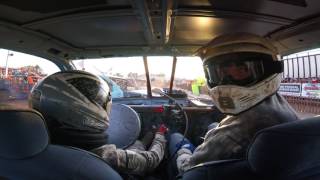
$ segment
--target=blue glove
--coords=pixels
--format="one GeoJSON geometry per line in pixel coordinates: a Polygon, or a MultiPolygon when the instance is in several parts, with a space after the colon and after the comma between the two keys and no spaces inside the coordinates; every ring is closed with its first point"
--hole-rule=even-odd
{"type": "Polygon", "coordinates": [[[184,140],[176,144],[176,147],[179,148],[178,150],[182,148],[184,148],[190,150],[192,153],[195,149],[195,146],[187,140],[184,140]]]}
{"type": "Polygon", "coordinates": [[[190,144],[186,144],[181,147],[182,148],[184,148],[190,150],[193,154],[194,149],[195,151],[195,146],[193,144],[189,143],[190,144]]]}

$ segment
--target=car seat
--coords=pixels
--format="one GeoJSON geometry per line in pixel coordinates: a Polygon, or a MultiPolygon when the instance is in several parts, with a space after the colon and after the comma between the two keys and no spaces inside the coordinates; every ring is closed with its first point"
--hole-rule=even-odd
{"type": "Polygon", "coordinates": [[[22,179],[26,180],[43,179],[61,180],[68,179],[80,180],[93,179],[97,180],[108,179],[122,179],[119,174],[112,169],[109,165],[89,152],[74,148],[50,144],[47,129],[41,114],[33,110],[0,109],[0,164],[0,179],[22,179]]]}
{"type": "Polygon", "coordinates": [[[320,117],[313,117],[315,118],[306,119],[282,124],[261,130],[256,135],[247,152],[247,155],[245,159],[238,159],[215,161],[201,164],[196,166],[184,173],[183,178],[184,180],[197,179],[210,179],[214,180],[237,179],[264,179],[299,180],[320,179],[320,117]]]}

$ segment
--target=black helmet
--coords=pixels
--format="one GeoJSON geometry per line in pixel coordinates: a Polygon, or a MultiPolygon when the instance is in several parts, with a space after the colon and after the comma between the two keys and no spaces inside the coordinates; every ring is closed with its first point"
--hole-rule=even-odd
{"type": "Polygon", "coordinates": [[[94,146],[92,143],[94,141],[98,142],[102,138],[103,143],[98,145],[102,145],[106,143],[106,136],[105,131],[108,127],[112,100],[111,99],[110,90],[106,82],[94,75],[87,72],[74,70],[55,73],[45,78],[41,81],[32,89],[29,101],[30,106],[43,114],[47,122],[52,141],[55,143],[78,146],[77,143],[86,144],[86,146],[90,143],[89,147],[94,146]],[[86,138],[92,140],[91,142],[86,142],[86,138]]]}

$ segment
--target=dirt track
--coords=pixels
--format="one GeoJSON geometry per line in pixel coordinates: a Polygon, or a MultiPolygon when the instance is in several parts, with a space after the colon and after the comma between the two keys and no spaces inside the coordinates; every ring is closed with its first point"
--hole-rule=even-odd
{"type": "Polygon", "coordinates": [[[10,97],[10,95],[9,91],[5,90],[0,90],[0,106],[4,107],[8,106],[16,108],[28,108],[28,99],[23,99],[19,100],[13,98],[15,97],[10,97]]]}

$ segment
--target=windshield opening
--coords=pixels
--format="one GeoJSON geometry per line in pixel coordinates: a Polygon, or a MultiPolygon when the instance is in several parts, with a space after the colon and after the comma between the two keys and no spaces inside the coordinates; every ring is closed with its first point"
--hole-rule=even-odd
{"type": "Polygon", "coordinates": [[[108,83],[111,89],[111,94],[113,98],[138,97],[144,96],[139,92],[144,91],[146,92],[146,79],[143,61],[143,57],[128,57],[124,58],[114,58],[94,59],[78,60],[74,60],[73,62],[77,69],[87,71],[99,76],[108,83]]]}
{"type": "MultiPolygon", "coordinates": [[[[143,57],[128,57],[124,58],[112,58],[96,59],[74,60],[73,62],[77,69],[87,71],[92,73],[98,75],[108,83],[111,88],[111,93],[113,98],[147,97],[147,86],[145,70],[143,61],[143,57]]],[[[178,97],[187,97],[195,99],[202,99],[211,100],[207,94],[208,92],[206,84],[205,77],[202,66],[202,60],[198,57],[177,57],[177,63],[175,72],[175,76],[173,84],[173,90],[172,94],[178,97]]],[[[152,89],[156,88],[161,90],[166,93],[169,93],[170,82],[173,60],[173,56],[150,56],[147,57],[149,72],[151,87],[152,89]]],[[[161,95],[153,93],[152,96],[159,96],[161,95]]]]}

